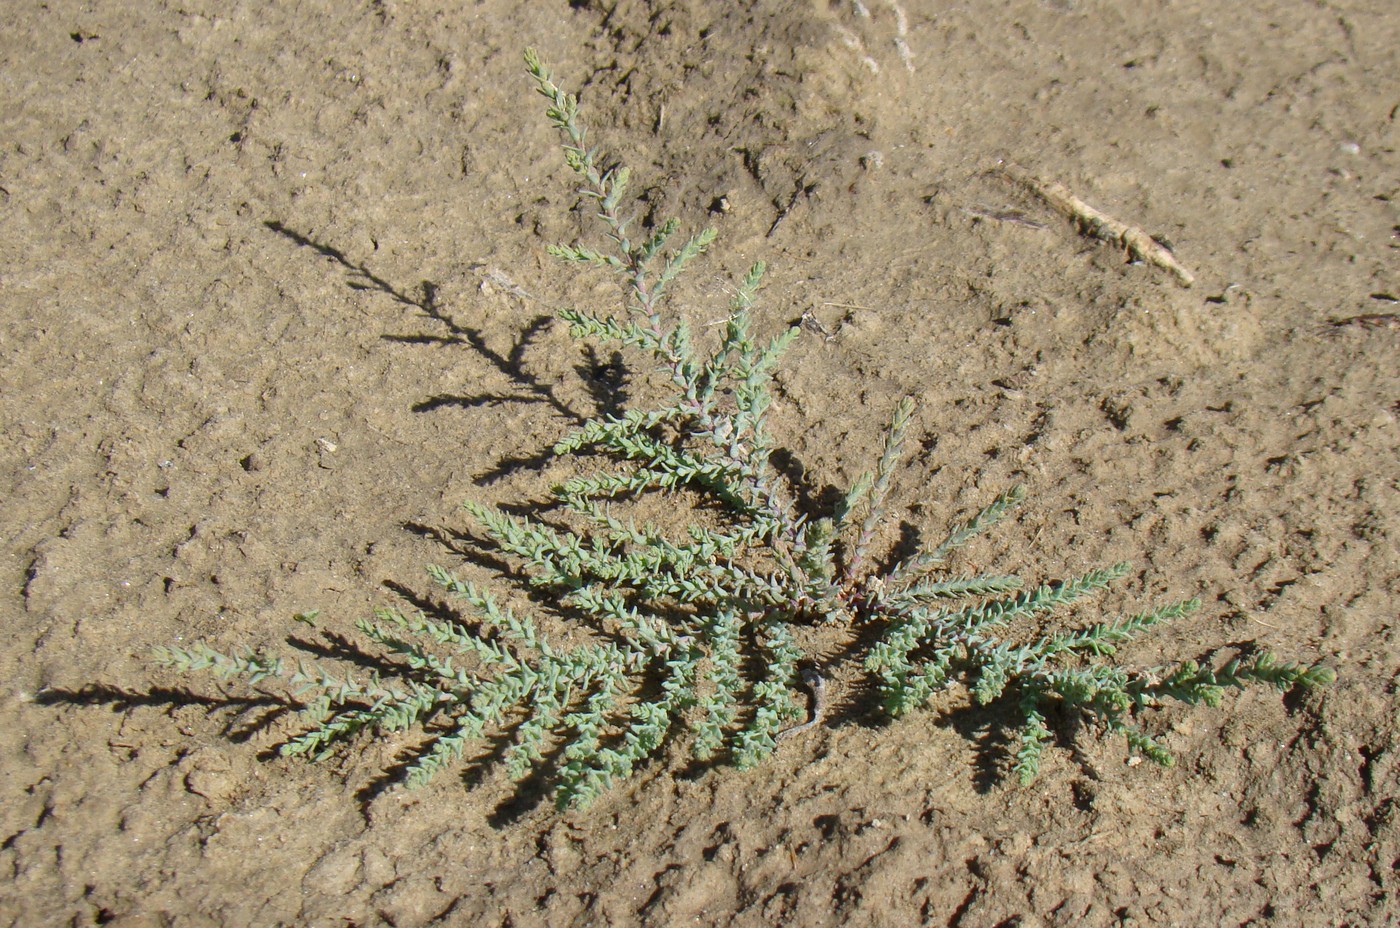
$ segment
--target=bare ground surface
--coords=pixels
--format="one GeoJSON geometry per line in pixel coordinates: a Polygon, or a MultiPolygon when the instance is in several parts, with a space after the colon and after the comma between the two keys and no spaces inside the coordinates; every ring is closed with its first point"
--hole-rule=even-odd
{"type": "Polygon", "coordinates": [[[0,479],[4,479],[0,597],[0,920],[15,925],[1222,925],[1382,925],[1400,922],[1400,747],[1397,743],[1400,327],[1400,12],[1390,0],[1237,3],[943,2],[533,2],[79,3],[14,4],[0,40],[0,479]],[[681,304],[698,326],[724,315],[726,282],[760,256],[773,268],[759,314],[770,333],[807,314],[835,337],[805,333],[781,373],[773,427],[815,495],[867,468],[897,397],[916,395],[918,453],[896,490],[911,532],[928,538],[1018,481],[1032,492],[1014,521],[968,553],[971,566],[1048,579],[1130,559],[1133,579],[1105,607],[1199,594],[1203,612],[1132,647],[1140,664],[1257,646],[1337,668],[1336,686],[1294,699],[1256,688],[1211,711],[1167,710],[1152,720],[1181,761],[1169,771],[1127,764],[1123,743],[1080,736],[1064,720],[1038,783],[1023,790],[995,778],[995,717],[952,703],[888,726],[863,708],[859,673],[836,670],[832,717],[747,773],[662,760],[585,811],[560,814],[539,794],[474,765],[414,792],[373,787],[400,745],[375,742],[319,765],[275,758],[277,704],[244,688],[153,669],[150,647],[205,638],[224,648],[286,649],[304,609],[344,636],[376,605],[428,592],[423,563],[454,563],[460,501],[537,499],[557,474],[541,452],[595,406],[598,378],[621,376],[642,397],[648,372],[579,347],[551,316],[563,304],[615,306],[614,282],[558,268],[542,248],[585,227],[518,55],[532,44],[583,97],[598,139],[630,161],[646,213],[717,225],[721,240],[692,276],[681,304]],[[997,170],[1013,162],[1165,241],[1199,278],[1192,289],[1089,238],[997,170]]]}

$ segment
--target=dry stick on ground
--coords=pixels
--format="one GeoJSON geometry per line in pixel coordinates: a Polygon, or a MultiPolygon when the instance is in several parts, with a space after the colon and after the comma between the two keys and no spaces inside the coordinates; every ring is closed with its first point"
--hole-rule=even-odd
{"type": "Polygon", "coordinates": [[[1125,248],[1133,257],[1170,271],[1183,287],[1190,287],[1195,277],[1177,261],[1171,251],[1138,227],[1128,225],[1102,213],[1075,196],[1062,184],[1043,180],[1014,165],[1002,164],[1002,171],[1059,212],[1074,220],[1084,233],[1125,248]]]}
{"type": "Polygon", "coordinates": [[[824,717],[826,708],[825,689],[825,680],[817,668],[804,668],[801,673],[802,679],[809,689],[811,701],[807,720],[778,732],[774,739],[777,742],[812,728],[820,723],[824,717]]]}
{"type": "Polygon", "coordinates": [[[1348,327],[1373,328],[1387,327],[1392,328],[1400,328],[1400,315],[1385,313],[1370,313],[1349,317],[1332,319],[1326,324],[1333,329],[1348,327]]]}

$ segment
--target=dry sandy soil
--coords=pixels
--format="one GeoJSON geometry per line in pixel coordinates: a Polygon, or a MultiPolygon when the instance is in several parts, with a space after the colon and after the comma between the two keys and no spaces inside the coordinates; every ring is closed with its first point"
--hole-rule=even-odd
{"type": "Polygon", "coordinates": [[[1086,0],[775,2],[75,2],[12,4],[0,42],[0,479],[4,480],[0,671],[0,920],[13,925],[1262,925],[1400,924],[1400,626],[1400,327],[1400,8],[1391,0],[1106,3],[1086,0]],[[920,452],[899,477],[908,531],[928,537],[1020,481],[1031,499],[964,563],[1049,579],[1122,559],[1137,566],[1105,608],[1199,594],[1205,609],[1125,652],[1137,664],[1262,648],[1337,669],[1335,686],[1287,698],[1261,687],[1230,696],[1220,710],[1170,709],[1148,720],[1181,759],[1171,770],[1127,763],[1126,746],[1064,727],[1030,789],[994,778],[997,715],[956,707],[887,724],[858,710],[865,681],[855,667],[835,668],[833,716],[747,773],[662,759],[585,811],[563,813],[491,768],[440,777],[424,790],[371,789],[396,746],[371,742],[319,765],[268,756],[286,730],[268,696],[152,666],[151,647],[195,640],[284,651],[309,634],[291,615],[320,608],[322,628],[346,636],[373,607],[432,590],[421,566],[460,561],[445,541],[466,526],[459,502],[536,498],[551,476],[540,451],[594,409],[599,377],[652,391],[644,364],[586,351],[551,316],[562,305],[616,306],[614,282],[557,266],[542,249],[586,227],[519,54],[531,44],[580,92],[599,140],[631,162],[644,213],[718,225],[720,241],[692,275],[680,304],[699,326],[723,315],[727,281],[761,256],[773,267],[758,318],[769,333],[807,314],[835,337],[805,332],[780,375],[773,429],[813,491],[843,485],[868,464],[896,398],[913,393],[920,452]],[[1169,243],[1198,279],[1192,288],[1083,234],[998,169],[1013,162],[1169,243]]]}

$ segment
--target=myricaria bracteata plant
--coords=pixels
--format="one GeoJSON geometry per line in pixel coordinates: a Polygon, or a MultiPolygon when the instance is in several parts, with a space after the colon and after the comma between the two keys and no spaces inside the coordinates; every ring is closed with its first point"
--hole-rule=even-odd
{"type": "Polygon", "coordinates": [[[1114,661],[1119,643],[1198,608],[1190,599],[1068,630],[1036,635],[1034,620],[1081,603],[1126,573],[1124,563],[1029,588],[1014,574],[961,575],[947,570],[956,549],[1003,518],[1024,496],[1019,486],[998,497],[936,545],[880,570],[869,553],[882,526],[915,404],[908,398],[896,405],[878,460],[824,516],[800,512],[791,489],[770,459],[774,448],[766,425],[773,369],[800,329],[757,339],[750,316],[765,267],[758,262],[738,284],[718,344],[702,351],[668,300],[674,281],[716,238],[708,229],[676,244],[677,221],[641,230],[626,211],[629,172],[589,145],[575,96],[560,89],[532,50],[524,58],[583,198],[596,210],[601,243],[550,246],[561,260],[612,274],[622,286],[621,307],[613,314],[570,308],[559,313],[575,339],[622,344],[649,363],[669,389],[664,403],[591,419],[556,443],[555,454],[578,457],[581,472],[554,489],[556,512],[547,520],[468,502],[465,509],[554,612],[585,630],[562,645],[533,617],[503,606],[491,592],[438,566],[428,573],[471,619],[386,608],[358,628],[384,650],[398,674],[361,677],[321,665],[256,654],[226,655],[205,644],[159,650],[159,661],[184,670],[208,669],[252,682],[280,678],[301,701],[302,729],[280,751],[323,757],[360,732],[423,731],[404,773],[409,786],[421,785],[492,733],[511,738],[503,763],[518,778],[545,764],[560,806],[584,805],[675,740],[696,756],[751,767],[822,717],[823,668],[798,645],[798,628],[836,624],[869,646],[861,659],[886,714],[897,717],[925,706],[934,694],[960,684],[980,703],[1005,702],[1017,717],[1008,767],[1024,783],[1034,778],[1051,735],[1046,709],[1057,703],[1096,719],[1102,732],[1123,734],[1131,750],[1168,765],[1169,752],[1136,721],[1139,710],[1173,700],[1215,706],[1229,689],[1264,682],[1282,689],[1328,683],[1331,670],[1277,662],[1266,653],[1215,668],[1192,662],[1135,670],[1114,661]],[[706,511],[679,532],[624,516],[628,505],[656,493],[706,511]],[[583,470],[599,459],[610,462],[602,471],[583,470]]]}

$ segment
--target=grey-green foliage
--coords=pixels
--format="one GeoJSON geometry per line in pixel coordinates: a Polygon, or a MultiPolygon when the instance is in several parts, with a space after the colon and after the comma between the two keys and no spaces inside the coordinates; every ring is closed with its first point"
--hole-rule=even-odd
{"type": "Polygon", "coordinates": [[[628,173],[589,145],[574,96],[561,90],[532,51],[525,59],[583,197],[595,210],[603,245],[553,245],[552,255],[614,274],[624,289],[622,313],[567,308],[560,314],[576,339],[619,342],[648,359],[670,385],[669,400],[657,407],[593,419],[556,443],[555,454],[611,462],[554,488],[559,510],[548,521],[467,502],[466,510],[557,614],[573,617],[567,645],[553,642],[531,617],[504,608],[490,593],[442,568],[429,569],[435,583],[475,619],[469,622],[386,608],[358,627],[392,657],[398,677],[360,680],[313,665],[260,656],[229,657],[205,645],[160,650],[159,660],[183,670],[207,669],[253,682],[280,677],[302,701],[303,732],[282,745],[282,753],[321,756],[360,730],[424,732],[405,774],[409,786],[423,783],[485,737],[509,737],[503,764],[518,778],[544,765],[561,806],[586,803],[674,740],[697,756],[751,767],[775,749],[780,734],[806,718],[794,628],[835,622],[871,643],[863,663],[888,715],[900,716],[959,683],[981,704],[1002,701],[1020,715],[1010,769],[1023,783],[1033,779],[1051,735],[1046,709],[1057,702],[1097,719],[1102,731],[1123,733],[1130,748],[1167,765],[1168,751],[1133,720],[1138,710],[1170,700],[1217,705],[1226,689],[1262,681],[1284,689],[1331,680],[1327,669],[1278,663],[1266,654],[1216,670],[1193,663],[1133,670],[1114,662],[1116,646],[1152,626],[1191,613],[1196,601],[1174,603],[1068,632],[1035,635],[1036,623],[1013,634],[1007,626],[1077,605],[1126,573],[1122,564],[1028,589],[1013,575],[958,576],[944,566],[956,549],[1003,518],[1024,496],[1020,487],[1005,493],[935,546],[881,571],[873,567],[867,551],[886,519],[886,503],[915,405],[908,398],[897,405],[878,461],[823,518],[802,514],[770,459],[772,444],[765,423],[773,368],[799,329],[761,340],[751,332],[751,308],[765,268],[757,263],[739,283],[718,345],[702,352],[667,300],[674,279],[715,239],[708,229],[674,246],[675,220],[643,231],[625,211],[628,173]],[[630,501],[660,492],[707,509],[681,536],[616,514],[630,501]]]}

